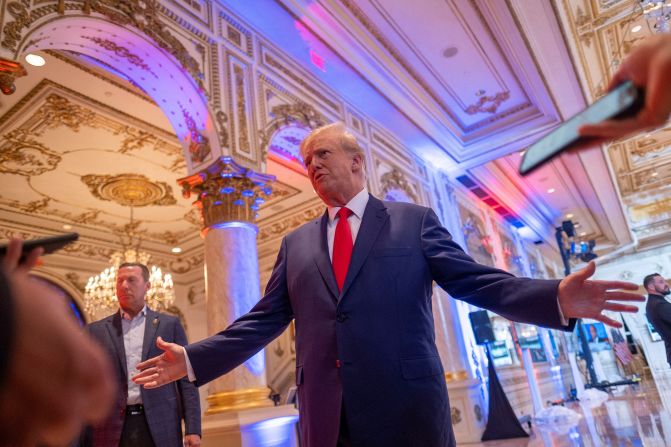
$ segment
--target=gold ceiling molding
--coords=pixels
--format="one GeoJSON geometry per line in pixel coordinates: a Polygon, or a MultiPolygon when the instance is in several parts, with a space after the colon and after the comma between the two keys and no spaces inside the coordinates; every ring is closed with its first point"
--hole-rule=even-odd
{"type": "MultiPolygon", "coordinates": [[[[38,216],[42,218],[50,218],[85,226],[103,228],[112,233],[122,233],[126,230],[126,226],[100,220],[101,210],[88,209],[80,213],[73,213],[54,208],[52,205],[57,204],[56,200],[50,197],[27,202],[23,202],[5,197],[0,194],[0,206],[16,214],[23,214],[29,216],[38,216]]],[[[143,231],[143,239],[168,243],[176,237],[180,241],[184,238],[193,234],[193,230],[188,229],[180,232],[171,232],[169,238],[164,233],[143,231]]],[[[137,226],[142,222],[137,221],[137,226]]],[[[109,259],[108,255],[105,260],[109,259]]]]}
{"type": "MultiPolygon", "coordinates": [[[[110,257],[115,250],[111,248],[96,246],[89,244],[83,243],[79,240],[66,246],[59,250],[59,254],[67,254],[94,260],[108,261],[110,257]]],[[[18,236],[26,240],[46,236],[42,233],[25,232],[25,231],[18,232],[12,229],[0,227],[0,238],[6,240],[12,237],[18,236]]],[[[77,286],[74,282],[73,285],[77,286]]]]}
{"type": "Polygon", "coordinates": [[[190,75],[202,91],[206,91],[202,81],[204,77],[197,62],[189,53],[180,41],[171,34],[164,23],[159,18],[160,3],[156,0],[71,0],[67,2],[60,0],[55,0],[31,9],[29,0],[18,0],[8,2],[6,8],[13,20],[5,24],[0,45],[12,51],[17,52],[24,28],[28,28],[36,21],[50,15],[56,15],[64,16],[67,11],[82,12],[87,15],[93,12],[101,14],[115,24],[124,27],[131,26],[138,29],[150,38],[161,48],[171,54],[190,75]]]}
{"type": "Polygon", "coordinates": [[[140,129],[129,126],[124,126],[114,131],[115,134],[121,134],[125,136],[118,151],[123,154],[127,154],[148,147],[167,156],[173,157],[172,165],[168,168],[171,172],[183,172],[187,169],[183,154],[182,148],[175,145],[171,145],[159,138],[153,133],[140,129]]]}
{"type": "Polygon", "coordinates": [[[150,205],[161,206],[175,205],[177,202],[173,194],[171,186],[164,182],[151,180],[145,176],[140,174],[125,173],[117,175],[100,175],[90,174],[81,176],[81,181],[88,186],[92,194],[100,200],[111,201],[115,202],[123,206],[142,207],[150,205]]]}
{"type": "Polygon", "coordinates": [[[82,126],[95,127],[94,123],[96,116],[95,112],[79,105],[73,104],[64,97],[54,93],[47,95],[45,102],[29,120],[37,124],[32,131],[38,135],[42,135],[45,129],[54,129],[60,127],[66,127],[77,133],[82,126]]]}
{"type": "Polygon", "coordinates": [[[15,174],[27,177],[36,176],[56,169],[62,158],[57,152],[51,150],[36,140],[30,137],[30,131],[22,129],[17,129],[2,135],[0,142],[4,140],[0,147],[0,173],[15,174]]]}
{"type": "Polygon", "coordinates": [[[394,166],[392,170],[382,175],[380,180],[383,193],[385,196],[391,191],[395,189],[404,191],[413,203],[418,203],[417,196],[402,172],[398,168],[394,166]]]}
{"type": "Polygon", "coordinates": [[[266,199],[264,203],[260,205],[261,209],[276,205],[278,203],[291,197],[298,195],[301,191],[285,183],[275,181],[273,184],[273,189],[270,195],[266,199]]]}
{"type": "Polygon", "coordinates": [[[158,79],[158,77],[144,61],[145,59],[133,53],[128,49],[119,45],[115,42],[108,39],[104,39],[94,36],[80,36],[84,39],[89,40],[95,43],[99,46],[115,54],[116,56],[126,60],[131,64],[141,69],[146,72],[151,74],[154,78],[158,79]]]}
{"type": "Polygon", "coordinates": [[[263,158],[265,159],[267,155],[269,143],[276,132],[285,126],[296,122],[301,124],[309,129],[315,129],[328,123],[327,119],[311,105],[303,102],[299,102],[294,104],[284,104],[278,105],[272,108],[271,113],[275,118],[267,125],[265,129],[258,131],[261,140],[260,145],[263,152],[263,158]]]}
{"type": "Polygon", "coordinates": [[[195,268],[198,268],[202,266],[204,262],[204,254],[201,249],[200,252],[188,258],[184,258],[180,257],[178,259],[174,259],[168,262],[166,268],[170,271],[174,273],[182,274],[187,272],[195,268]]]}
{"type": "Polygon", "coordinates": [[[283,219],[271,223],[267,225],[263,225],[263,221],[258,223],[259,231],[257,240],[259,244],[274,239],[282,237],[299,226],[323,215],[325,208],[322,202],[299,213],[292,214],[283,219]]]}
{"type": "Polygon", "coordinates": [[[476,103],[468,106],[465,110],[466,114],[473,115],[479,113],[486,113],[493,114],[497,112],[499,106],[510,98],[510,94],[509,90],[504,92],[499,92],[492,96],[482,95],[476,103]]]}
{"type": "Polygon", "coordinates": [[[337,103],[327,97],[317,88],[306,81],[304,73],[298,73],[293,70],[288,68],[281,62],[270,54],[268,50],[264,48],[265,52],[263,54],[266,65],[278,71],[283,74],[320,100],[326,105],[330,107],[333,111],[339,114],[340,112],[340,108],[337,103]]]}
{"type": "MultiPolygon", "coordinates": [[[[167,169],[176,173],[185,173],[186,163],[182,147],[169,141],[176,141],[176,136],[164,130],[115,109],[45,78],[5,114],[0,117],[0,126],[19,113],[31,102],[41,94],[46,95],[45,101],[32,116],[25,120],[17,131],[35,135],[42,135],[46,129],[54,129],[60,127],[66,127],[77,133],[83,127],[101,129],[124,137],[118,152],[126,154],[146,148],[170,157],[172,160],[167,169]],[[82,100],[86,105],[75,104],[72,99],[82,100]],[[99,112],[104,112],[116,117],[113,119],[99,112]],[[121,121],[133,122],[133,127],[121,121]],[[53,93],[44,93],[51,89],[53,93]]],[[[35,148],[41,148],[42,152],[57,153],[26,135],[14,135],[14,131],[4,135],[20,139],[35,148]]]]}

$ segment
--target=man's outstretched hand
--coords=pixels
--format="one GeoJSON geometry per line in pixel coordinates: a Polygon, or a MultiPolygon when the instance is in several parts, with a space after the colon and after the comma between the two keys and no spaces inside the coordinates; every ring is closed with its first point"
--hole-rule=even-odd
{"type": "Polygon", "coordinates": [[[622,281],[614,281],[592,280],[588,279],[594,274],[596,268],[594,262],[590,262],[585,268],[566,277],[560,282],[558,290],[558,298],[560,306],[565,318],[590,318],[614,327],[622,327],[621,323],[606,316],[601,313],[605,310],[617,312],[628,312],[633,313],[638,311],[637,306],[618,303],[613,301],[635,302],[645,301],[645,297],[636,293],[627,292],[622,290],[638,290],[638,284],[622,281]]]}
{"type": "Polygon", "coordinates": [[[136,383],[143,386],[147,389],[156,388],[180,379],[187,375],[187,369],[185,356],[183,347],[177,344],[166,342],[159,336],[156,342],[157,347],[165,352],[160,355],[142,362],[137,365],[137,369],[142,371],[131,379],[136,383]]]}

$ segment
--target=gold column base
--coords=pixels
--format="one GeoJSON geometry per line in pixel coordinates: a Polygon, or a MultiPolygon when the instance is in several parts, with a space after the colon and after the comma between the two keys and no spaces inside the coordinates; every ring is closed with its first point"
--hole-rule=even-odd
{"type": "Polygon", "coordinates": [[[467,380],[468,376],[467,372],[463,370],[459,370],[459,371],[450,372],[446,372],[445,374],[445,378],[446,382],[450,382],[462,380],[467,380]]]}
{"type": "Polygon", "coordinates": [[[204,415],[210,415],[227,412],[254,408],[258,408],[272,406],[273,402],[269,398],[270,389],[266,387],[260,388],[250,388],[246,389],[215,393],[208,396],[207,399],[209,406],[204,415]]]}

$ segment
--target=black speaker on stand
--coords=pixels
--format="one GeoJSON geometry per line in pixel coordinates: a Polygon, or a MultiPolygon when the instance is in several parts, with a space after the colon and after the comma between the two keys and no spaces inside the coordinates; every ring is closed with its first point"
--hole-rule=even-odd
{"type": "Polygon", "coordinates": [[[495,341],[493,329],[486,310],[469,312],[469,317],[477,344],[485,345],[489,364],[488,369],[489,381],[488,385],[489,395],[488,418],[485,430],[480,440],[484,441],[517,438],[529,436],[520,423],[503,389],[495,369],[489,346],[489,343],[495,341]]]}

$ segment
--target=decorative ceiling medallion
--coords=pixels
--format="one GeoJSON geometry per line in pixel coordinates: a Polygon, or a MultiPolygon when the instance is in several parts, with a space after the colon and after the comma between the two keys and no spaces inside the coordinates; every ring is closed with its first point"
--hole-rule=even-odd
{"type": "Polygon", "coordinates": [[[504,92],[499,92],[493,96],[480,96],[478,102],[469,106],[465,110],[465,112],[470,115],[473,115],[477,113],[486,113],[493,114],[497,111],[499,106],[504,102],[510,98],[510,94],[509,90],[504,92]]]}
{"type": "Polygon", "coordinates": [[[122,174],[114,176],[106,175],[99,175],[90,174],[81,177],[81,180],[87,185],[94,196],[102,200],[115,202],[123,206],[127,206],[140,207],[150,205],[156,205],[160,206],[173,205],[177,203],[171,188],[167,183],[158,181],[152,181],[143,175],[137,174],[122,174]]]}

